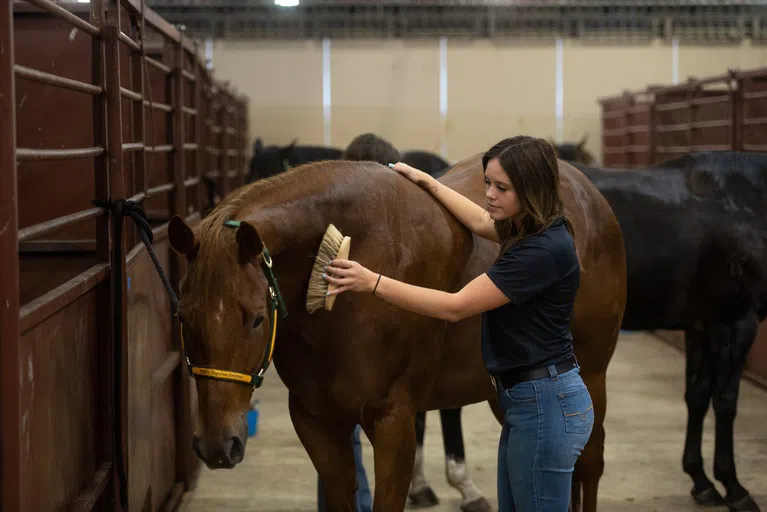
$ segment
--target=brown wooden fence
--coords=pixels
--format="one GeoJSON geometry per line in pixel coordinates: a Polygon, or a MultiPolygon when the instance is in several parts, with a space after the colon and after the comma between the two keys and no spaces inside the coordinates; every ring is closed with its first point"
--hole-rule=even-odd
{"type": "Polygon", "coordinates": [[[133,223],[115,216],[91,202],[130,198],[143,206],[152,225],[153,249],[175,288],[186,263],[168,248],[166,229],[171,215],[180,214],[192,223],[198,222],[207,203],[202,177],[216,179],[223,195],[243,183],[248,166],[247,101],[211,76],[198,55],[197,45],[138,0],[93,0],[88,4],[63,1],[29,0],[3,3],[0,12],[0,316],[1,510],[6,511],[120,509],[118,466],[126,468],[128,505],[131,510],[173,509],[186,488],[193,485],[199,464],[191,449],[191,430],[195,424],[196,396],[180,355],[168,296],[133,223]],[[113,223],[124,222],[123,244],[115,244],[113,223]]]}
{"type": "MultiPolygon", "coordinates": [[[[767,151],[767,67],[747,71],[729,70],[726,74],[702,79],[691,78],[685,83],[668,86],[649,85],[644,91],[622,93],[620,95],[599,99],[602,109],[603,166],[618,169],[627,169],[655,164],[690,152],[710,150],[767,151]]],[[[763,322],[748,358],[746,376],[767,388],[767,322],[763,322]]],[[[685,348],[681,332],[658,331],[659,336],[680,348],[685,348]]]]}
{"type": "Polygon", "coordinates": [[[730,70],[724,75],[698,79],[692,78],[681,84],[665,86],[651,85],[644,90],[599,99],[602,109],[602,138],[603,142],[602,165],[613,168],[629,168],[658,163],[692,151],[713,150],[767,151],[767,68],[746,71],[730,70]]]}

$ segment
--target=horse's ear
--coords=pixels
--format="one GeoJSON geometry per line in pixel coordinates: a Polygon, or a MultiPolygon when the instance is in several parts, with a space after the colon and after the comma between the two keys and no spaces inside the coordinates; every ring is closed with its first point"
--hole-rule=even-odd
{"type": "Polygon", "coordinates": [[[585,145],[588,139],[588,133],[585,133],[582,138],[578,145],[578,146],[582,150],[585,145]]]}
{"type": "Polygon", "coordinates": [[[291,143],[284,147],[280,149],[280,154],[281,160],[284,160],[289,159],[294,149],[294,148],[298,141],[297,139],[294,139],[291,143]]]}
{"type": "Polygon", "coordinates": [[[251,262],[261,255],[263,251],[264,245],[260,236],[256,229],[249,223],[241,221],[236,233],[236,239],[238,247],[238,259],[240,264],[246,264],[251,262]]]}
{"type": "Polygon", "coordinates": [[[189,263],[196,257],[199,247],[199,243],[196,239],[194,232],[179,215],[175,215],[170,221],[168,227],[168,237],[171,248],[176,252],[185,255],[189,263]]]}
{"type": "Polygon", "coordinates": [[[262,140],[259,136],[255,141],[254,143],[253,150],[253,154],[255,155],[259,153],[263,150],[263,144],[262,140]]]}

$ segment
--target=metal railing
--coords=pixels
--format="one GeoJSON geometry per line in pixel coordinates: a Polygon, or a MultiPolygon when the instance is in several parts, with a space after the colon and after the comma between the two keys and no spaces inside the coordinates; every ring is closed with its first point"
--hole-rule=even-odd
{"type": "MultiPolygon", "coordinates": [[[[94,472],[69,505],[73,510],[92,510],[107,492],[119,504],[113,461],[116,449],[130,457],[125,445],[115,446],[108,434],[114,409],[128,403],[125,385],[118,405],[112,397],[114,341],[111,326],[116,315],[122,315],[123,339],[127,339],[126,276],[131,264],[144,249],[130,226],[125,225],[131,244],[117,254],[115,241],[110,238],[113,219],[104,208],[94,207],[64,214],[55,206],[49,206],[43,193],[33,194],[26,181],[23,196],[19,193],[19,165],[58,165],[64,160],[81,162],[93,168],[93,189],[89,196],[102,202],[124,198],[160,208],[154,233],[156,244],[164,239],[168,219],[177,213],[192,223],[204,214],[206,195],[202,178],[213,169],[235,170],[220,182],[221,190],[229,190],[243,183],[247,170],[247,100],[236,95],[229,87],[214,80],[198,53],[198,45],[139,0],[93,0],[88,4],[42,0],[5,2],[0,11],[0,123],[0,259],[4,276],[0,283],[0,337],[2,445],[11,449],[2,450],[2,510],[18,511],[35,502],[40,492],[29,480],[29,474],[43,474],[22,459],[23,446],[51,443],[51,439],[30,439],[29,427],[22,433],[22,403],[29,400],[22,382],[27,361],[21,339],[55,316],[67,313],[86,294],[96,295],[95,318],[98,340],[96,380],[77,389],[95,389],[96,437],[93,441],[94,472]],[[93,144],[88,147],[45,146],[46,137],[41,134],[39,147],[16,147],[19,121],[16,91],[30,82],[91,97],[93,144]],[[90,37],[90,51],[71,57],[89,61],[93,83],[15,63],[15,54],[23,44],[29,52],[44,54],[50,49],[18,34],[14,37],[17,15],[46,16],[60,20],[90,37]],[[75,276],[23,303],[20,297],[20,268],[26,257],[52,251],[91,254],[93,262],[75,276]],[[95,236],[69,241],[42,238],[92,219],[95,223],[95,236]],[[53,212],[47,219],[30,223],[19,217],[19,201],[34,200],[38,211],[53,212]],[[209,136],[206,128],[213,105],[223,105],[226,116],[217,121],[225,133],[220,141],[209,136]],[[116,257],[123,260],[121,275],[114,275],[116,257]],[[220,154],[213,161],[212,145],[220,154]]],[[[176,339],[172,349],[158,366],[165,377],[186,375],[175,370],[181,360],[176,339]]],[[[178,283],[181,257],[170,255],[171,282],[178,283]]],[[[175,418],[179,436],[188,436],[189,418],[175,418]]],[[[63,197],[84,185],[73,181],[67,189],[53,191],[63,197]]],[[[121,374],[128,375],[127,349],[123,346],[121,374]]],[[[57,112],[48,112],[41,125],[62,119],[57,112]]],[[[184,482],[186,469],[177,462],[177,479],[184,482]]],[[[36,269],[39,276],[55,270],[36,269]]],[[[173,414],[179,415],[184,409],[178,406],[173,414]]]]}
{"type": "Polygon", "coordinates": [[[767,116],[767,67],[751,70],[730,70],[725,74],[698,79],[692,78],[682,84],[663,86],[649,86],[645,90],[632,92],[626,91],[619,95],[599,99],[602,109],[603,165],[616,168],[628,168],[655,164],[689,152],[709,150],[767,151],[767,116]]]}

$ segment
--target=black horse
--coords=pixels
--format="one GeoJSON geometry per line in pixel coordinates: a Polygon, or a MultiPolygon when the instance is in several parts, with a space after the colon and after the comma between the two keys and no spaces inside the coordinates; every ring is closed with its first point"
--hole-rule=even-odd
{"type": "Polygon", "coordinates": [[[767,315],[767,154],[728,152],[691,153],[648,168],[629,170],[608,170],[573,162],[597,187],[608,200],[622,228],[627,258],[628,295],[623,324],[625,330],[681,330],[685,332],[687,428],[681,467],[693,480],[692,496],[699,505],[726,505],[734,511],[759,511],[758,506],[737,479],[734,459],[733,432],[741,376],[759,324],[767,315]],[[723,484],[726,494],[724,499],[704,472],[701,450],[703,423],[709,404],[713,405],[716,424],[714,477],[723,484]]]}
{"type": "Polygon", "coordinates": [[[580,162],[591,166],[595,161],[594,157],[585,147],[589,135],[585,134],[578,143],[564,142],[558,145],[549,140],[549,142],[554,149],[559,159],[572,163],[575,162],[580,162]]]}
{"type": "Polygon", "coordinates": [[[341,149],[330,147],[306,145],[297,145],[297,139],[286,146],[272,145],[264,148],[261,138],[257,138],[254,144],[246,183],[266,178],[285,171],[290,168],[300,164],[324,160],[332,160],[339,159],[343,153],[341,149]]]}
{"type": "Polygon", "coordinates": [[[427,151],[419,150],[409,150],[402,153],[401,161],[409,165],[425,172],[438,179],[451,167],[451,164],[436,154],[427,151]]]}

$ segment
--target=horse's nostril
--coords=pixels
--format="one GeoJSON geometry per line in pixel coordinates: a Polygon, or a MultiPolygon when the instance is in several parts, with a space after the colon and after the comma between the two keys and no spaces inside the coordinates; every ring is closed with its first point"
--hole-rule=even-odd
{"type": "Polygon", "coordinates": [[[200,446],[200,438],[197,436],[193,436],[192,439],[192,449],[194,453],[200,460],[204,462],[205,460],[202,454],[200,446]]]}
{"type": "Polygon", "coordinates": [[[235,436],[230,439],[229,458],[230,462],[235,463],[241,462],[244,456],[244,446],[239,436],[235,436]]]}

